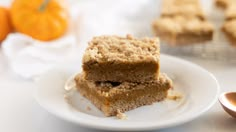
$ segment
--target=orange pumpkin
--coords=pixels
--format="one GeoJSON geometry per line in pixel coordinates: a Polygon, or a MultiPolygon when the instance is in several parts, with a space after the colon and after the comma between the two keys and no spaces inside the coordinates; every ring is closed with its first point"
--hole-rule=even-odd
{"type": "Polygon", "coordinates": [[[0,42],[2,42],[12,30],[12,28],[10,20],[10,15],[8,9],[4,8],[5,7],[0,7],[0,42]]]}
{"type": "Polygon", "coordinates": [[[11,6],[11,12],[12,22],[14,27],[16,31],[29,35],[34,38],[37,39],[45,41],[51,40],[59,37],[63,35],[66,31],[68,27],[69,15],[68,11],[65,5],[66,5],[64,0],[14,0],[11,6]]]}

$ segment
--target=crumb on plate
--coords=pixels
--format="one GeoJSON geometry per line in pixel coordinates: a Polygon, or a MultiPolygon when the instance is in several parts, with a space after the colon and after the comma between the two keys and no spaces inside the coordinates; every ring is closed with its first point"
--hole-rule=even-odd
{"type": "Polygon", "coordinates": [[[181,99],[183,96],[181,93],[171,90],[168,91],[167,99],[176,101],[177,100],[181,99]]]}
{"type": "Polygon", "coordinates": [[[116,117],[119,119],[123,120],[127,119],[127,115],[126,115],[123,113],[118,109],[117,112],[116,117]]]}

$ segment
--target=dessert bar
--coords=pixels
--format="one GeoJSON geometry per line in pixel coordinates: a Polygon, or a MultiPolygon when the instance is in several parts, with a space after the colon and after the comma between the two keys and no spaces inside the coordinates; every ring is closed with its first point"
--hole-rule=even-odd
{"type": "Polygon", "coordinates": [[[205,21],[203,21],[195,17],[194,17],[175,16],[171,17],[164,17],[160,18],[153,22],[153,27],[154,33],[162,39],[162,41],[164,41],[171,45],[181,45],[185,44],[198,43],[207,41],[212,40],[213,36],[213,27],[209,22],[205,21]]]}
{"type": "Polygon", "coordinates": [[[162,4],[161,15],[163,17],[167,16],[170,17],[178,15],[182,15],[188,17],[188,16],[193,17],[197,17],[203,20],[205,19],[205,17],[202,9],[200,5],[199,0],[162,0],[162,4]]]}
{"type": "Polygon", "coordinates": [[[93,104],[105,114],[105,116],[113,116],[117,114],[117,112],[125,112],[144,105],[149,105],[155,102],[163,100],[167,96],[167,92],[171,87],[172,89],[172,83],[170,79],[164,74],[160,74],[160,77],[154,81],[141,83],[142,82],[116,82],[104,81],[106,82],[92,81],[87,80],[84,78],[84,74],[78,74],[75,78],[77,88],[81,95],[82,95],[92,102],[93,104]]]}
{"type": "Polygon", "coordinates": [[[129,35],[127,37],[109,36],[104,36],[94,37],[87,48],[83,57],[83,70],[85,73],[85,77],[87,80],[100,81],[104,81],[121,82],[125,81],[134,82],[145,82],[155,80],[158,78],[159,72],[159,60],[160,52],[159,41],[157,38],[149,39],[151,38],[137,39],[129,35]]]}

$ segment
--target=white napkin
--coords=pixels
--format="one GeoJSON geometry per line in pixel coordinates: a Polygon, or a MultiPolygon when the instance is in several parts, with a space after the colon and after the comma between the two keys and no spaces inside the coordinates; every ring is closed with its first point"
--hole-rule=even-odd
{"type": "Polygon", "coordinates": [[[23,34],[17,33],[11,33],[3,43],[2,45],[2,49],[5,56],[6,56],[12,70],[16,73],[25,78],[32,78],[36,77],[54,66],[58,64],[62,64],[71,60],[76,52],[75,50],[76,48],[76,42],[75,37],[71,35],[67,35],[63,37],[53,41],[47,42],[43,42],[33,39],[30,37],[23,34]]]}

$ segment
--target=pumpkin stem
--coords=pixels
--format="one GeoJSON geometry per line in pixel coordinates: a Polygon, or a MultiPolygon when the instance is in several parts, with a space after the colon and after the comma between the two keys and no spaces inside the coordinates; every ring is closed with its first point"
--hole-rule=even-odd
{"type": "Polygon", "coordinates": [[[46,8],[48,4],[50,1],[51,0],[44,0],[42,4],[40,5],[39,10],[41,12],[43,12],[46,8]]]}

